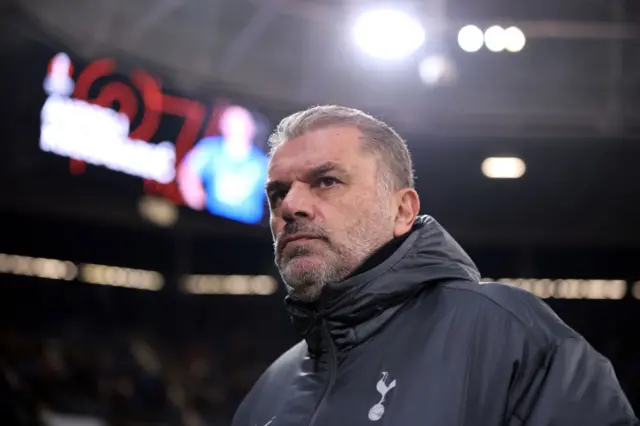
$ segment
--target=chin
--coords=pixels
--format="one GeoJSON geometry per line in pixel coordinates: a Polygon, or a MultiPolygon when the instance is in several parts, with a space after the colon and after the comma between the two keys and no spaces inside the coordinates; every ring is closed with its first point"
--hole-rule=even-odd
{"type": "Polygon", "coordinates": [[[288,265],[295,265],[298,267],[304,267],[307,265],[311,265],[317,267],[320,265],[324,265],[326,261],[325,257],[319,254],[313,253],[308,253],[310,254],[298,255],[293,257],[288,261],[288,265]]]}
{"type": "Polygon", "coordinates": [[[318,300],[325,284],[322,282],[308,280],[304,280],[303,277],[298,277],[290,284],[285,281],[288,294],[293,298],[306,303],[314,302],[318,300]]]}
{"type": "Polygon", "coordinates": [[[305,277],[312,276],[324,275],[325,264],[322,259],[314,256],[299,256],[287,261],[283,268],[281,268],[283,274],[291,278],[292,281],[305,280],[305,277]]]}
{"type": "Polygon", "coordinates": [[[325,259],[320,256],[308,255],[303,256],[297,256],[289,260],[280,268],[284,276],[291,277],[292,281],[305,280],[305,277],[319,277],[325,275],[326,263],[325,259]]]}

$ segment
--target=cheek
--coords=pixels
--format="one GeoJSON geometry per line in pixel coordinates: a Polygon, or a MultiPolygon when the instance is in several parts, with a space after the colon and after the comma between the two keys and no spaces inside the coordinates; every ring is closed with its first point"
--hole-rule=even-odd
{"type": "Polygon", "coordinates": [[[323,204],[319,204],[316,217],[318,224],[324,228],[329,234],[331,239],[339,243],[349,243],[349,240],[354,234],[359,235],[362,231],[364,225],[372,220],[372,216],[379,216],[379,212],[382,208],[382,203],[387,202],[376,192],[367,188],[359,193],[354,191],[339,198],[323,204]]]}
{"type": "Polygon", "coordinates": [[[345,205],[341,208],[350,219],[357,219],[369,213],[373,205],[374,206],[381,201],[365,194],[357,194],[345,201],[345,205]]]}
{"type": "Polygon", "coordinates": [[[365,217],[369,214],[371,201],[361,196],[355,196],[338,204],[331,210],[330,215],[331,228],[336,231],[336,235],[346,236],[347,238],[352,228],[363,221],[365,217]]]}
{"type": "Polygon", "coordinates": [[[284,225],[282,224],[284,223],[272,214],[270,218],[270,228],[274,239],[282,229],[284,225]]]}
{"type": "Polygon", "coordinates": [[[351,227],[353,231],[362,231],[362,226],[367,227],[371,226],[382,225],[381,221],[386,217],[385,212],[386,202],[384,198],[380,197],[375,198],[365,197],[360,197],[354,202],[354,206],[349,216],[345,219],[345,223],[351,227]]]}

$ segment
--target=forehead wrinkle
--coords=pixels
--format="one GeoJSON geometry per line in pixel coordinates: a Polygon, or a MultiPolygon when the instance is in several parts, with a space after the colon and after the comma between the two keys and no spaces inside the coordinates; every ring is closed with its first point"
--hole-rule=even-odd
{"type": "Polygon", "coordinates": [[[288,182],[296,180],[303,180],[311,178],[315,175],[320,175],[328,173],[336,173],[340,175],[351,175],[350,168],[343,164],[337,161],[328,160],[324,161],[308,160],[301,164],[294,161],[289,162],[283,166],[273,168],[269,167],[268,177],[268,181],[273,181],[288,182]],[[292,168],[286,167],[290,164],[294,164],[292,168]],[[280,172],[281,167],[285,172],[280,172]]]}
{"type": "Polygon", "coordinates": [[[268,168],[269,179],[278,180],[285,174],[297,177],[304,176],[310,169],[331,161],[349,173],[353,173],[365,166],[361,163],[362,153],[366,153],[371,158],[377,160],[376,152],[366,149],[366,138],[359,129],[349,126],[331,126],[310,131],[302,135],[283,142],[271,155],[268,168]],[[360,145],[354,145],[354,140],[360,145]]]}
{"type": "Polygon", "coordinates": [[[275,150],[272,156],[274,156],[284,148],[288,147],[289,150],[296,149],[307,151],[320,149],[340,138],[342,143],[337,146],[343,152],[353,145],[353,143],[344,143],[347,138],[360,141],[364,135],[357,127],[340,125],[332,125],[334,126],[321,127],[309,129],[301,134],[281,142],[275,150]],[[301,145],[307,145],[303,149],[301,145]]]}

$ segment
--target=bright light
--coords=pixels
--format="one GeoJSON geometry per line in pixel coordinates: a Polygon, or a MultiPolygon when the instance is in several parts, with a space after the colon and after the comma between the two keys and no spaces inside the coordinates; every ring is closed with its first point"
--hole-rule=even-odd
{"type": "Polygon", "coordinates": [[[387,60],[400,59],[408,56],[417,50],[425,41],[425,32],[420,23],[403,12],[395,10],[377,10],[363,13],[357,20],[354,27],[354,36],[356,44],[369,55],[378,59],[387,60]]]}
{"type": "Polygon", "coordinates": [[[88,163],[163,183],[170,183],[175,177],[175,149],[173,144],[169,142],[151,144],[145,141],[129,138],[130,122],[128,117],[109,108],[93,105],[81,100],[66,98],[55,95],[48,98],[41,111],[42,124],[41,128],[40,147],[43,151],[62,156],[82,160],[88,163]]]}
{"type": "Polygon", "coordinates": [[[522,177],[526,170],[526,165],[522,159],[514,157],[491,157],[484,160],[481,167],[483,173],[487,178],[506,179],[516,179],[522,177]]]}
{"type": "Polygon", "coordinates": [[[70,281],[76,278],[78,271],[77,267],[72,262],[53,259],[39,258],[6,254],[0,254],[0,273],[4,273],[18,275],[59,280],[66,280],[70,281]]]}
{"type": "Polygon", "coordinates": [[[510,27],[505,30],[503,34],[504,42],[505,49],[510,52],[520,52],[524,47],[526,43],[526,38],[523,32],[517,27],[510,27]]]}
{"type": "Polygon", "coordinates": [[[80,271],[80,278],[84,283],[118,287],[122,287],[143,290],[158,291],[164,286],[164,278],[158,272],[152,271],[110,266],[91,264],[82,264],[80,271]]]}
{"type": "Polygon", "coordinates": [[[484,43],[484,36],[482,30],[476,26],[472,25],[467,25],[460,30],[458,34],[458,44],[462,50],[470,53],[479,51],[482,47],[484,43]]]}
{"type": "Polygon", "coordinates": [[[455,69],[453,64],[445,56],[430,56],[421,61],[419,68],[420,79],[426,84],[431,85],[450,82],[455,78],[455,69]]]}
{"type": "Polygon", "coordinates": [[[498,26],[492,26],[485,31],[484,38],[484,42],[488,50],[495,52],[500,52],[504,50],[506,46],[505,39],[505,31],[502,27],[498,26]]]}
{"type": "Polygon", "coordinates": [[[626,281],[622,280],[614,280],[592,279],[588,280],[580,279],[534,279],[520,278],[516,279],[506,278],[500,278],[498,282],[508,283],[519,287],[532,293],[541,298],[548,299],[548,298],[563,299],[620,300],[626,296],[628,287],[626,281]]]}
{"type": "Polygon", "coordinates": [[[231,275],[229,276],[207,275],[190,275],[184,277],[182,281],[182,289],[188,293],[197,294],[221,294],[244,295],[269,295],[277,292],[277,282],[273,277],[264,275],[254,276],[231,275]]]}
{"type": "Polygon", "coordinates": [[[168,227],[175,225],[179,216],[179,211],[176,205],[162,198],[157,197],[143,196],[138,203],[138,210],[141,216],[147,220],[159,226],[168,227]]]}

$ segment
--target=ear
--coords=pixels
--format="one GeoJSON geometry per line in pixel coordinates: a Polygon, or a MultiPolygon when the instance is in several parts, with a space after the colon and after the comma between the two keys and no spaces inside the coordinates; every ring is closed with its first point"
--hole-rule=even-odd
{"type": "Polygon", "coordinates": [[[420,200],[416,191],[412,188],[405,188],[396,192],[396,204],[397,208],[394,226],[394,237],[398,237],[407,233],[411,229],[420,210],[420,200]]]}

